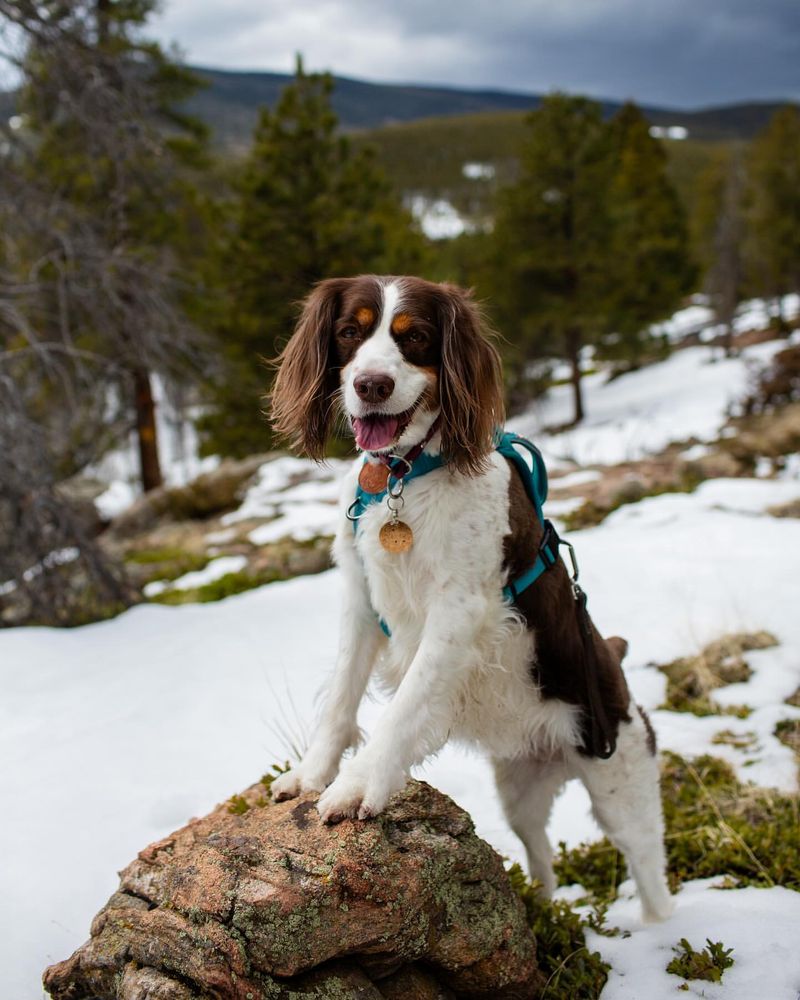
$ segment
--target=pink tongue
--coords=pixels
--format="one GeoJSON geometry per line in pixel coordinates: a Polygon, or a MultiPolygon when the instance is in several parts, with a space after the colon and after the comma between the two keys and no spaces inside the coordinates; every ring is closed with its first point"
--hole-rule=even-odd
{"type": "Polygon", "coordinates": [[[371,451],[383,449],[392,443],[397,433],[399,422],[394,416],[381,417],[353,418],[353,425],[356,441],[360,448],[371,451]]]}

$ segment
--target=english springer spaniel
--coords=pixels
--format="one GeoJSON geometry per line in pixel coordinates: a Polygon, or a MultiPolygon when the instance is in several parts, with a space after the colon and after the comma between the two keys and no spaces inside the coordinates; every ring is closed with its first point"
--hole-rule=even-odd
{"type": "Polygon", "coordinates": [[[662,816],[654,735],[645,714],[632,704],[620,664],[627,647],[621,638],[602,639],[585,612],[581,593],[557,554],[558,538],[547,543],[523,473],[498,444],[503,412],[500,358],[468,293],[454,286],[410,277],[364,276],[321,281],[307,299],[297,329],[280,357],[272,398],[273,426],[301,452],[322,460],[332,422],[343,409],[362,453],[344,482],[334,551],[344,586],[337,662],[318,725],[303,760],[272,784],[276,800],[319,791],[318,811],[325,822],[374,817],[405,784],[410,769],[454,738],[481,746],[492,760],[499,796],[509,822],[527,850],[530,873],[549,895],[555,884],[546,825],[555,796],[568,778],[578,777],[586,784],[598,824],[625,855],[638,887],[645,919],[665,919],[673,906],[666,882],[662,816]],[[393,694],[375,733],[360,746],[357,709],[373,672],[393,694]],[[538,558],[549,555],[531,586],[513,587],[538,558]]]}

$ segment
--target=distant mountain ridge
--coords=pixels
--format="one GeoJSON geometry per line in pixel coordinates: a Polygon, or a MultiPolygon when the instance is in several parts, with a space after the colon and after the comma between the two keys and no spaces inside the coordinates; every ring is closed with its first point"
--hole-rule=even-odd
{"type": "MultiPolygon", "coordinates": [[[[544,95],[491,89],[476,90],[432,85],[376,83],[346,77],[334,76],[333,106],[345,131],[369,130],[397,123],[490,112],[529,111],[540,105],[544,95]]],[[[271,72],[226,70],[203,67],[190,67],[207,85],[187,102],[187,110],[208,124],[217,144],[241,150],[249,146],[260,106],[275,106],[282,89],[294,78],[290,75],[271,72]]],[[[688,129],[691,138],[710,140],[748,139],[765,126],[774,111],[786,101],[739,103],[690,111],[642,105],[642,109],[652,124],[662,126],[681,125],[688,129]]],[[[7,117],[14,113],[16,102],[14,93],[0,91],[0,115],[7,117]]],[[[611,115],[622,106],[622,101],[600,101],[606,115],[611,115]]]]}
{"type": "MultiPolygon", "coordinates": [[[[427,118],[496,111],[523,111],[536,109],[543,99],[543,95],[497,90],[476,90],[430,85],[375,83],[344,77],[334,76],[333,106],[345,131],[361,130],[427,118]]],[[[216,141],[228,146],[241,147],[248,146],[260,106],[274,106],[282,89],[293,79],[290,75],[269,72],[224,70],[201,67],[190,67],[207,82],[207,87],[189,100],[188,109],[212,127],[216,141]]],[[[748,139],[763,127],[783,101],[741,103],[691,111],[645,106],[643,110],[653,125],[683,125],[694,139],[748,139]]],[[[607,116],[613,114],[624,102],[607,100],[601,102],[607,116]]]]}

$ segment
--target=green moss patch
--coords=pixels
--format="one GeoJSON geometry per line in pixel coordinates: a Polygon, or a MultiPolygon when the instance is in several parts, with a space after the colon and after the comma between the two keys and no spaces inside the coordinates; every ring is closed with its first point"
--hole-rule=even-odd
{"type": "Polygon", "coordinates": [[[617,888],[627,876],[627,871],[624,856],[605,837],[600,841],[581,845],[568,851],[564,842],[559,843],[559,852],[553,865],[559,885],[580,884],[587,890],[587,900],[604,903],[614,900],[617,895],[617,888]]]}
{"type": "Polygon", "coordinates": [[[669,710],[688,712],[701,716],[716,714],[734,715],[745,719],[750,711],[746,706],[718,706],[710,695],[714,690],[729,684],[747,681],[752,672],[744,657],[745,652],[773,647],[779,643],[770,632],[763,631],[751,633],[736,633],[725,636],[707,645],[695,656],[678,659],[658,668],[666,675],[668,683],[666,701],[661,707],[669,710]]]}
{"type": "MultiPolygon", "coordinates": [[[[674,890],[685,880],[720,876],[725,878],[727,887],[780,885],[800,891],[800,797],[740,783],[728,765],[717,758],[706,756],[690,761],[673,754],[663,754],[662,783],[669,879],[674,890]]],[[[563,843],[554,865],[560,885],[578,883],[586,887],[588,903],[605,904],[616,898],[618,886],[627,876],[624,858],[606,839],[567,850],[563,843]]]]}
{"type": "Polygon", "coordinates": [[[194,572],[205,568],[211,557],[205,554],[193,553],[180,548],[165,547],[153,549],[133,550],[125,555],[125,562],[141,569],[136,575],[137,580],[143,585],[156,580],[174,580],[190,572],[194,572]]]}
{"type": "Polygon", "coordinates": [[[595,914],[585,919],[573,911],[567,902],[546,899],[525,876],[519,865],[513,864],[508,873],[513,887],[524,903],[529,924],[535,935],[537,943],[537,958],[540,968],[547,980],[540,997],[544,1000],[559,1000],[565,996],[591,1000],[598,997],[606,981],[610,967],[597,952],[591,952],[586,945],[584,932],[587,927],[597,929],[602,923],[602,915],[595,914]]]}
{"type": "Polygon", "coordinates": [[[665,754],[662,770],[662,788],[667,834],[668,870],[675,879],[682,880],[726,875],[736,880],[737,885],[771,886],[776,884],[800,891],[800,797],[740,783],[727,764],[708,755],[689,762],[674,754],[665,754]]]}
{"type": "Polygon", "coordinates": [[[286,575],[276,570],[255,572],[248,570],[227,574],[198,588],[166,590],[150,599],[155,602],[174,606],[190,603],[205,603],[214,602],[275,581],[286,579],[286,575]]]}
{"type": "Polygon", "coordinates": [[[702,951],[696,951],[686,938],[681,938],[678,947],[672,948],[676,955],[665,968],[667,972],[684,978],[714,982],[721,982],[724,971],[734,965],[734,960],[731,956],[733,948],[726,949],[721,942],[713,942],[708,938],[702,951]]]}

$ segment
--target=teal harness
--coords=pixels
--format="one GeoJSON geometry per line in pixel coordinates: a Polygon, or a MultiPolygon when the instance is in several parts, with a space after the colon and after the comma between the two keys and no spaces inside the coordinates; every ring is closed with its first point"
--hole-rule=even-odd
{"type": "MultiPolygon", "coordinates": [[[[503,588],[503,596],[509,603],[514,603],[519,595],[535,583],[541,575],[554,565],[558,559],[559,538],[551,523],[544,518],[543,506],[547,496],[547,474],[543,458],[538,448],[531,442],[510,432],[498,432],[495,442],[495,450],[514,463],[539,521],[543,525],[544,533],[535,560],[526,571],[503,588]],[[524,448],[532,458],[531,466],[515,446],[524,448]]],[[[376,494],[369,493],[358,483],[355,498],[348,512],[348,517],[352,520],[354,533],[357,531],[358,521],[370,506],[381,503],[400,479],[406,483],[443,466],[444,462],[441,455],[422,452],[410,464],[401,458],[389,464],[389,476],[386,489],[376,494]]],[[[387,636],[391,635],[388,625],[379,618],[381,628],[387,636]]]]}

